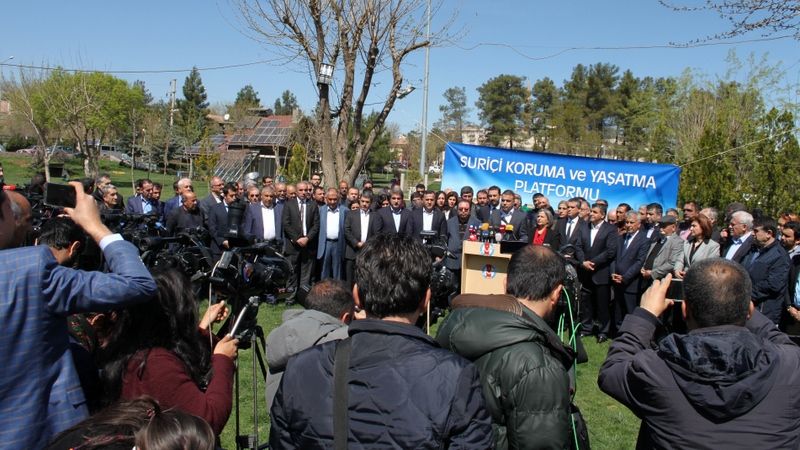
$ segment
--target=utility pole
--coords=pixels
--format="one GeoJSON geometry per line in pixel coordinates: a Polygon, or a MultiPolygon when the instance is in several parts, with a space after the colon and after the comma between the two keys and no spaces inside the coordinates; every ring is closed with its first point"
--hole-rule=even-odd
{"type": "Polygon", "coordinates": [[[429,80],[429,70],[430,36],[431,2],[432,1],[428,0],[426,14],[427,20],[426,39],[428,43],[425,50],[425,65],[424,86],[423,99],[422,122],[422,136],[420,160],[420,173],[423,177],[424,183],[428,190],[428,173],[426,165],[427,121],[428,98],[429,80]]]}
{"type": "Polygon", "coordinates": [[[175,107],[176,87],[177,79],[171,80],[170,99],[169,121],[169,125],[167,139],[165,146],[164,159],[163,175],[166,175],[167,171],[169,146],[170,148],[172,134],[172,130],[174,118],[175,107]]]}

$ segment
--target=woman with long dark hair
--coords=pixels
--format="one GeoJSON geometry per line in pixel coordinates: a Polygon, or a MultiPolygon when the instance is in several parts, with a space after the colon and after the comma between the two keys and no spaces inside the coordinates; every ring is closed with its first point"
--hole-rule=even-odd
{"type": "Polygon", "coordinates": [[[223,302],[210,306],[198,327],[198,305],[185,276],[175,269],[153,274],[158,289],[156,298],[122,312],[116,329],[105,352],[108,356],[104,365],[104,381],[107,399],[111,401],[132,399],[144,395],[153,396],[164,408],[176,408],[202,418],[208,422],[217,435],[221,432],[230,415],[232,403],[232,381],[238,341],[227,336],[215,344],[212,354],[208,329],[212,322],[224,320],[228,311],[223,302]]]}

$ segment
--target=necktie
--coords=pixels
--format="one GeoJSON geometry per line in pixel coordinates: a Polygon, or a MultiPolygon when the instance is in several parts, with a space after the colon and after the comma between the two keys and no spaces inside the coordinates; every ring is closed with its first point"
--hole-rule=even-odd
{"type": "Polygon", "coordinates": [[[573,219],[571,219],[568,221],[567,232],[567,238],[571,237],[573,225],[573,219]]]}
{"type": "Polygon", "coordinates": [[[736,240],[735,238],[733,242],[734,244],[735,245],[741,245],[742,243],[742,239],[738,238],[736,240]]]}
{"type": "Polygon", "coordinates": [[[624,249],[628,250],[627,249],[631,239],[631,235],[629,234],[627,234],[624,243],[624,249]]]}
{"type": "Polygon", "coordinates": [[[306,202],[302,201],[300,203],[300,216],[301,222],[304,221],[305,215],[305,203],[306,202]]]}

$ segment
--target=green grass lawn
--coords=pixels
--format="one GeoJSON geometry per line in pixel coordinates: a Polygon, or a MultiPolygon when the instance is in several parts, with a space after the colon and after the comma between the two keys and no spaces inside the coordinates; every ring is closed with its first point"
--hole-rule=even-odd
{"type": "MultiPolygon", "coordinates": [[[[140,178],[148,178],[148,172],[139,170],[132,170],[128,167],[120,166],[119,163],[106,160],[100,160],[100,171],[108,173],[111,177],[113,183],[118,189],[121,196],[126,199],[134,194],[133,181],[140,178]]],[[[0,157],[4,170],[5,184],[28,184],[35,171],[31,167],[32,157],[27,155],[20,155],[13,153],[2,153],[0,157]]],[[[155,182],[159,182],[164,186],[160,200],[165,201],[173,196],[172,185],[176,178],[174,174],[164,174],[151,172],[149,178],[155,182]]],[[[81,160],[77,157],[64,161],[64,166],[68,171],[72,179],[76,180],[85,176],[81,160]]],[[[193,185],[199,199],[208,194],[208,184],[202,181],[195,181],[193,185]]],[[[59,178],[51,180],[55,183],[64,183],[64,179],[59,178]]]]}
{"type": "MultiPolygon", "coordinates": [[[[588,424],[592,449],[634,449],[640,421],[623,406],[600,391],[597,385],[597,375],[608,349],[608,343],[598,344],[591,338],[587,338],[584,343],[589,357],[589,362],[578,366],[577,373],[578,377],[576,401],[588,424]]],[[[251,381],[253,350],[240,350],[238,365],[240,369],[241,413],[240,417],[242,433],[252,434],[253,401],[258,401],[259,417],[259,442],[267,442],[269,432],[269,415],[265,405],[263,380],[259,380],[257,398],[253,398],[251,381]]],[[[258,321],[266,334],[281,323],[281,315],[286,309],[283,305],[273,306],[264,304],[259,308],[258,321]]],[[[227,449],[235,449],[235,418],[233,413],[221,436],[222,446],[227,449]]],[[[435,336],[437,326],[433,326],[432,332],[435,336]]]]}

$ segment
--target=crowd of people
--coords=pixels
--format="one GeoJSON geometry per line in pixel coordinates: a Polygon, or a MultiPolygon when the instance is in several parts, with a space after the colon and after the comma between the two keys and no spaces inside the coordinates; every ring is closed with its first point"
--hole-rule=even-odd
{"type": "Polygon", "coordinates": [[[512,191],[499,188],[430,191],[420,184],[408,195],[396,185],[378,189],[367,179],[359,189],[344,181],[327,188],[316,174],[294,185],[272,179],[229,181],[211,178],[208,195],[198,199],[190,178],[176,180],[172,199],[161,201],[162,185],[139,179],[136,195],[123,200],[108,175],[83,184],[75,183],[77,205],[42,226],[37,246],[21,247],[30,228],[30,206],[20,194],[4,191],[0,197],[0,257],[6,262],[0,280],[9,294],[0,304],[12,331],[0,339],[6,363],[0,370],[0,409],[16,413],[3,415],[0,434],[9,448],[103,448],[107,445],[157,449],[158,434],[195,436],[187,448],[213,448],[231,413],[237,339],[212,331],[231,314],[224,301],[210,306],[202,318],[187,275],[174,268],[147,271],[133,246],[112,230],[123,217],[148,216],[164,236],[205,228],[213,259],[237,245],[231,231],[248,243],[264,242],[280,250],[293,268],[286,303],[300,302],[306,309],[289,309],[267,339],[267,402],[271,411],[270,448],[344,448],[350,446],[409,448],[583,448],[586,436],[573,400],[575,352],[553,331],[552,324],[570,264],[581,282],[579,335],[603,342],[613,339],[599,378],[600,388],[635,412],[643,420],[638,442],[642,448],[690,448],[747,442],[779,449],[798,445],[799,396],[790,389],[800,353],[788,336],[800,328],[800,292],[797,288],[800,259],[800,224],[795,213],[783,213],[777,221],[738,203],[722,211],[690,201],[679,211],[654,203],[638,207],[573,197],[552,207],[546,195],[534,194],[531,207],[512,191]],[[503,231],[508,239],[529,243],[510,258],[505,295],[486,296],[454,292],[450,311],[433,339],[414,325],[431,302],[431,256],[423,244],[438,240],[450,251],[444,265],[460,279],[462,244],[482,225],[503,231]],[[95,243],[107,264],[104,272],[72,269],[82,248],[95,243]],[[153,424],[166,416],[170,426],[153,424]]]}

